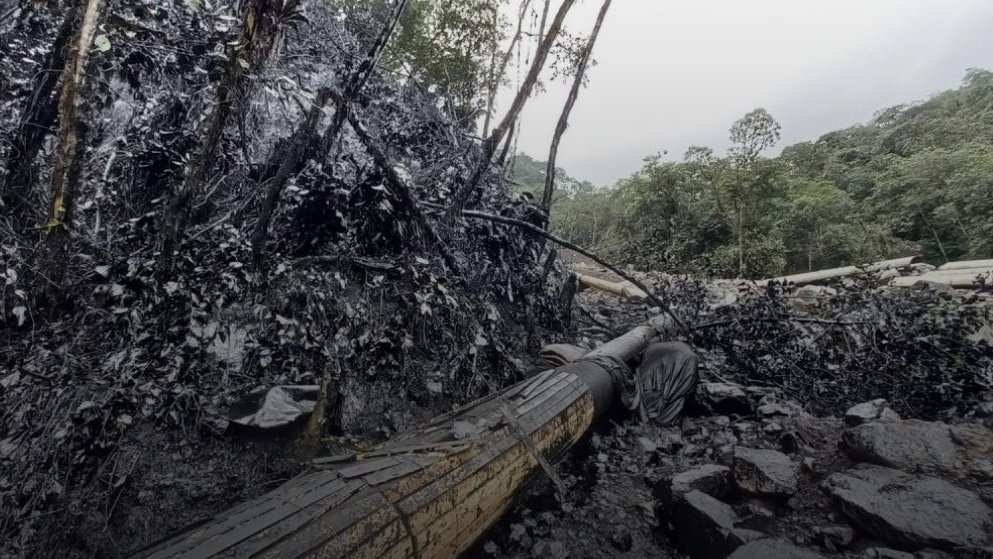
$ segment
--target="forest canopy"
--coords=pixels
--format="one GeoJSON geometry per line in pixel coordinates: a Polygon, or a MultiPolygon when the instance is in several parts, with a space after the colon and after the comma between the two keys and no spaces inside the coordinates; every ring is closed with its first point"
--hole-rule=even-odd
{"type": "MultiPolygon", "coordinates": [[[[608,189],[573,180],[563,181],[552,209],[552,229],[573,242],[594,249],[615,260],[640,267],[677,272],[706,272],[722,276],[763,277],[788,272],[806,271],[920,252],[932,263],[992,256],[993,246],[993,71],[970,69],[959,88],[943,92],[925,101],[881,109],[869,122],[824,134],[818,140],[786,146],[776,158],[761,155],[778,142],[779,126],[771,114],[758,108],[731,126],[731,149],[723,156],[706,147],[691,147],[680,162],[665,161],[659,156],[649,156],[640,170],[608,189]]],[[[524,191],[541,182],[544,164],[535,165],[528,156],[519,156],[514,165],[514,177],[524,191]]]]}

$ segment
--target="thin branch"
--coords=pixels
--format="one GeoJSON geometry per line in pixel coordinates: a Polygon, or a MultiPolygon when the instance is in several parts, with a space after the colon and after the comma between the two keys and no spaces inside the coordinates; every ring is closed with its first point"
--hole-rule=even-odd
{"type": "Polygon", "coordinates": [[[661,308],[679,327],[683,332],[688,334],[691,330],[687,325],[672,312],[669,304],[650,290],[645,284],[591,252],[581,247],[563,239],[530,223],[516,219],[472,210],[463,210],[462,215],[469,218],[482,219],[513,226],[520,228],[531,234],[544,238],[554,243],[574,251],[587,257],[628,281],[643,291],[651,302],[661,308]]]}

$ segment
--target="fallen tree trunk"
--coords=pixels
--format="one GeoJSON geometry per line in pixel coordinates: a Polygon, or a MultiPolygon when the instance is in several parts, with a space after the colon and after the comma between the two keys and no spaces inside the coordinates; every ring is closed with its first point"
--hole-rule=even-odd
{"type": "Polygon", "coordinates": [[[938,268],[939,271],[954,270],[960,270],[993,267],[993,259],[989,259],[985,260],[975,260],[950,262],[943,265],[938,268]]]}
{"type": "Polygon", "coordinates": [[[890,269],[897,269],[906,268],[921,261],[920,256],[913,256],[881,261],[864,266],[850,266],[772,278],[755,281],[757,285],[764,286],[772,282],[776,282],[801,285],[868,272],[875,272],[890,269]]]}
{"type": "Polygon", "coordinates": [[[582,360],[551,369],[500,392],[438,417],[414,432],[394,439],[373,452],[314,461],[323,469],[303,475],[268,494],[230,510],[210,522],[174,538],[140,555],[149,559],[265,556],[287,558],[308,556],[368,558],[454,557],[468,549],[509,507],[531,479],[551,461],[561,458],[611,406],[616,398],[611,363],[634,359],[657,333],[645,325],[605,344],[582,360]]]}
{"type": "Polygon", "coordinates": [[[943,284],[956,288],[971,289],[990,284],[993,279],[993,273],[988,269],[976,269],[974,270],[966,270],[931,272],[918,276],[908,276],[893,278],[889,285],[895,287],[911,287],[921,282],[943,284]],[[982,284],[979,279],[985,280],[982,284]]]}
{"type": "Polygon", "coordinates": [[[585,286],[616,295],[616,296],[627,299],[644,299],[648,296],[644,291],[629,282],[615,282],[606,280],[593,276],[581,274],[577,274],[577,278],[580,284],[585,286]]]}

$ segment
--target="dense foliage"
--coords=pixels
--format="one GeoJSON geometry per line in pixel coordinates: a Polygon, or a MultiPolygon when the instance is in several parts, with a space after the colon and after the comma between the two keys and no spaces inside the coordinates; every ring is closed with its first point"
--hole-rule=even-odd
{"type": "MultiPolygon", "coordinates": [[[[438,212],[475,166],[479,145],[444,108],[456,93],[423,87],[369,61],[385,20],[353,34],[333,8],[318,0],[175,1],[91,1],[76,3],[21,2],[0,21],[0,74],[9,79],[0,99],[0,285],[0,555],[51,555],[57,548],[88,556],[117,556],[180,527],[168,508],[205,513],[199,500],[142,499],[142,491],[175,491],[137,481],[187,463],[198,447],[212,453],[229,405],[248,390],[280,384],[321,384],[327,408],[320,435],[338,432],[382,436],[406,424],[413,408],[436,409],[473,398],[523,377],[518,356],[532,352],[543,328],[561,329],[560,295],[565,281],[558,267],[546,267],[548,247],[505,226],[459,218],[443,222],[438,212]],[[66,189],[54,197],[57,169],[63,169],[66,189]],[[361,88],[352,87],[361,68],[373,69],[361,88]],[[136,532],[129,517],[155,520],[136,532]]],[[[496,168],[482,176],[473,208],[525,220],[530,210],[507,190],[496,168]]],[[[210,484],[226,483],[233,500],[271,480],[226,479],[222,469],[203,467],[210,484]]],[[[253,461],[247,454],[223,462],[253,461]]]]}
{"type": "MultiPolygon", "coordinates": [[[[764,277],[785,272],[804,271],[920,252],[931,262],[993,257],[993,72],[971,69],[960,88],[939,94],[924,102],[894,107],[879,112],[869,123],[826,134],[816,141],[787,146],[777,158],[762,158],[758,153],[775,143],[777,125],[765,111],[753,112],[731,129],[731,151],[721,158],[707,148],[692,147],[681,162],[668,162],[657,156],[648,158],[643,168],[611,189],[569,188],[553,207],[553,228],[576,243],[593,248],[617,260],[649,268],[683,272],[702,271],[724,276],[764,277]],[[744,159],[755,137],[764,134],[768,141],[744,159]]],[[[531,183],[524,164],[518,180],[531,183]]]]}

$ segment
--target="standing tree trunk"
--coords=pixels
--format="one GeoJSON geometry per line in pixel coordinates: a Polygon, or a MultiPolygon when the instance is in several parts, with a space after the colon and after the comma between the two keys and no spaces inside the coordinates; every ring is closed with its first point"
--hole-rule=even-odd
{"type": "MultiPolygon", "coordinates": [[[[78,22],[81,14],[80,7],[73,5],[66,8],[63,21],[42,70],[35,74],[33,87],[19,123],[9,138],[11,147],[6,163],[6,172],[0,206],[5,205],[9,208],[20,208],[33,180],[32,165],[47,136],[56,122],[61,98],[57,91],[60,76],[65,73],[67,55],[71,49],[70,43],[77,34],[78,22]]],[[[27,212],[11,212],[12,216],[27,212]]]]}
{"type": "Polygon", "coordinates": [[[58,228],[64,233],[68,231],[69,221],[68,215],[72,202],[72,195],[78,181],[78,165],[76,161],[77,148],[82,127],[77,116],[80,102],[80,92],[85,74],[85,67],[89,52],[101,13],[102,0],[88,0],[82,12],[78,29],[62,72],[58,109],[59,127],[57,137],[57,146],[51,185],[52,197],[45,227],[50,234],[58,228]]]}
{"type": "Polygon", "coordinates": [[[528,74],[517,94],[508,112],[490,136],[483,140],[478,161],[472,174],[467,181],[453,193],[451,204],[446,212],[446,220],[451,221],[459,214],[474,195],[478,195],[477,188],[482,177],[490,166],[494,154],[501,141],[518,117],[530,95],[548,56],[561,30],[565,17],[576,0],[563,0],[547,34],[538,48],[528,74]]]}
{"type": "Polygon", "coordinates": [[[166,272],[171,269],[175,249],[186,226],[190,206],[205,181],[209,168],[216,158],[217,152],[225,127],[233,113],[237,101],[247,97],[251,89],[251,82],[247,70],[258,71],[262,69],[280,38],[279,19],[280,0],[250,0],[246,9],[243,22],[243,32],[230,57],[225,74],[217,88],[214,105],[206,122],[199,146],[186,169],[184,180],[166,212],[166,224],[162,231],[163,237],[160,272],[166,272]]]}
{"type": "Polygon", "coordinates": [[[559,144],[568,126],[568,120],[582,86],[589,61],[596,41],[604,19],[611,4],[611,0],[605,0],[600,10],[592,32],[583,50],[573,83],[555,130],[551,144],[547,163],[544,189],[540,204],[541,208],[547,215],[550,211],[554,189],[556,162],[559,144]]]}
{"type": "Polygon", "coordinates": [[[486,103],[486,110],[484,118],[483,137],[488,136],[492,117],[495,109],[495,101],[501,80],[502,80],[513,54],[514,49],[522,36],[524,19],[531,0],[524,0],[520,10],[516,29],[510,44],[500,60],[499,67],[492,66],[489,78],[486,103]]]}

